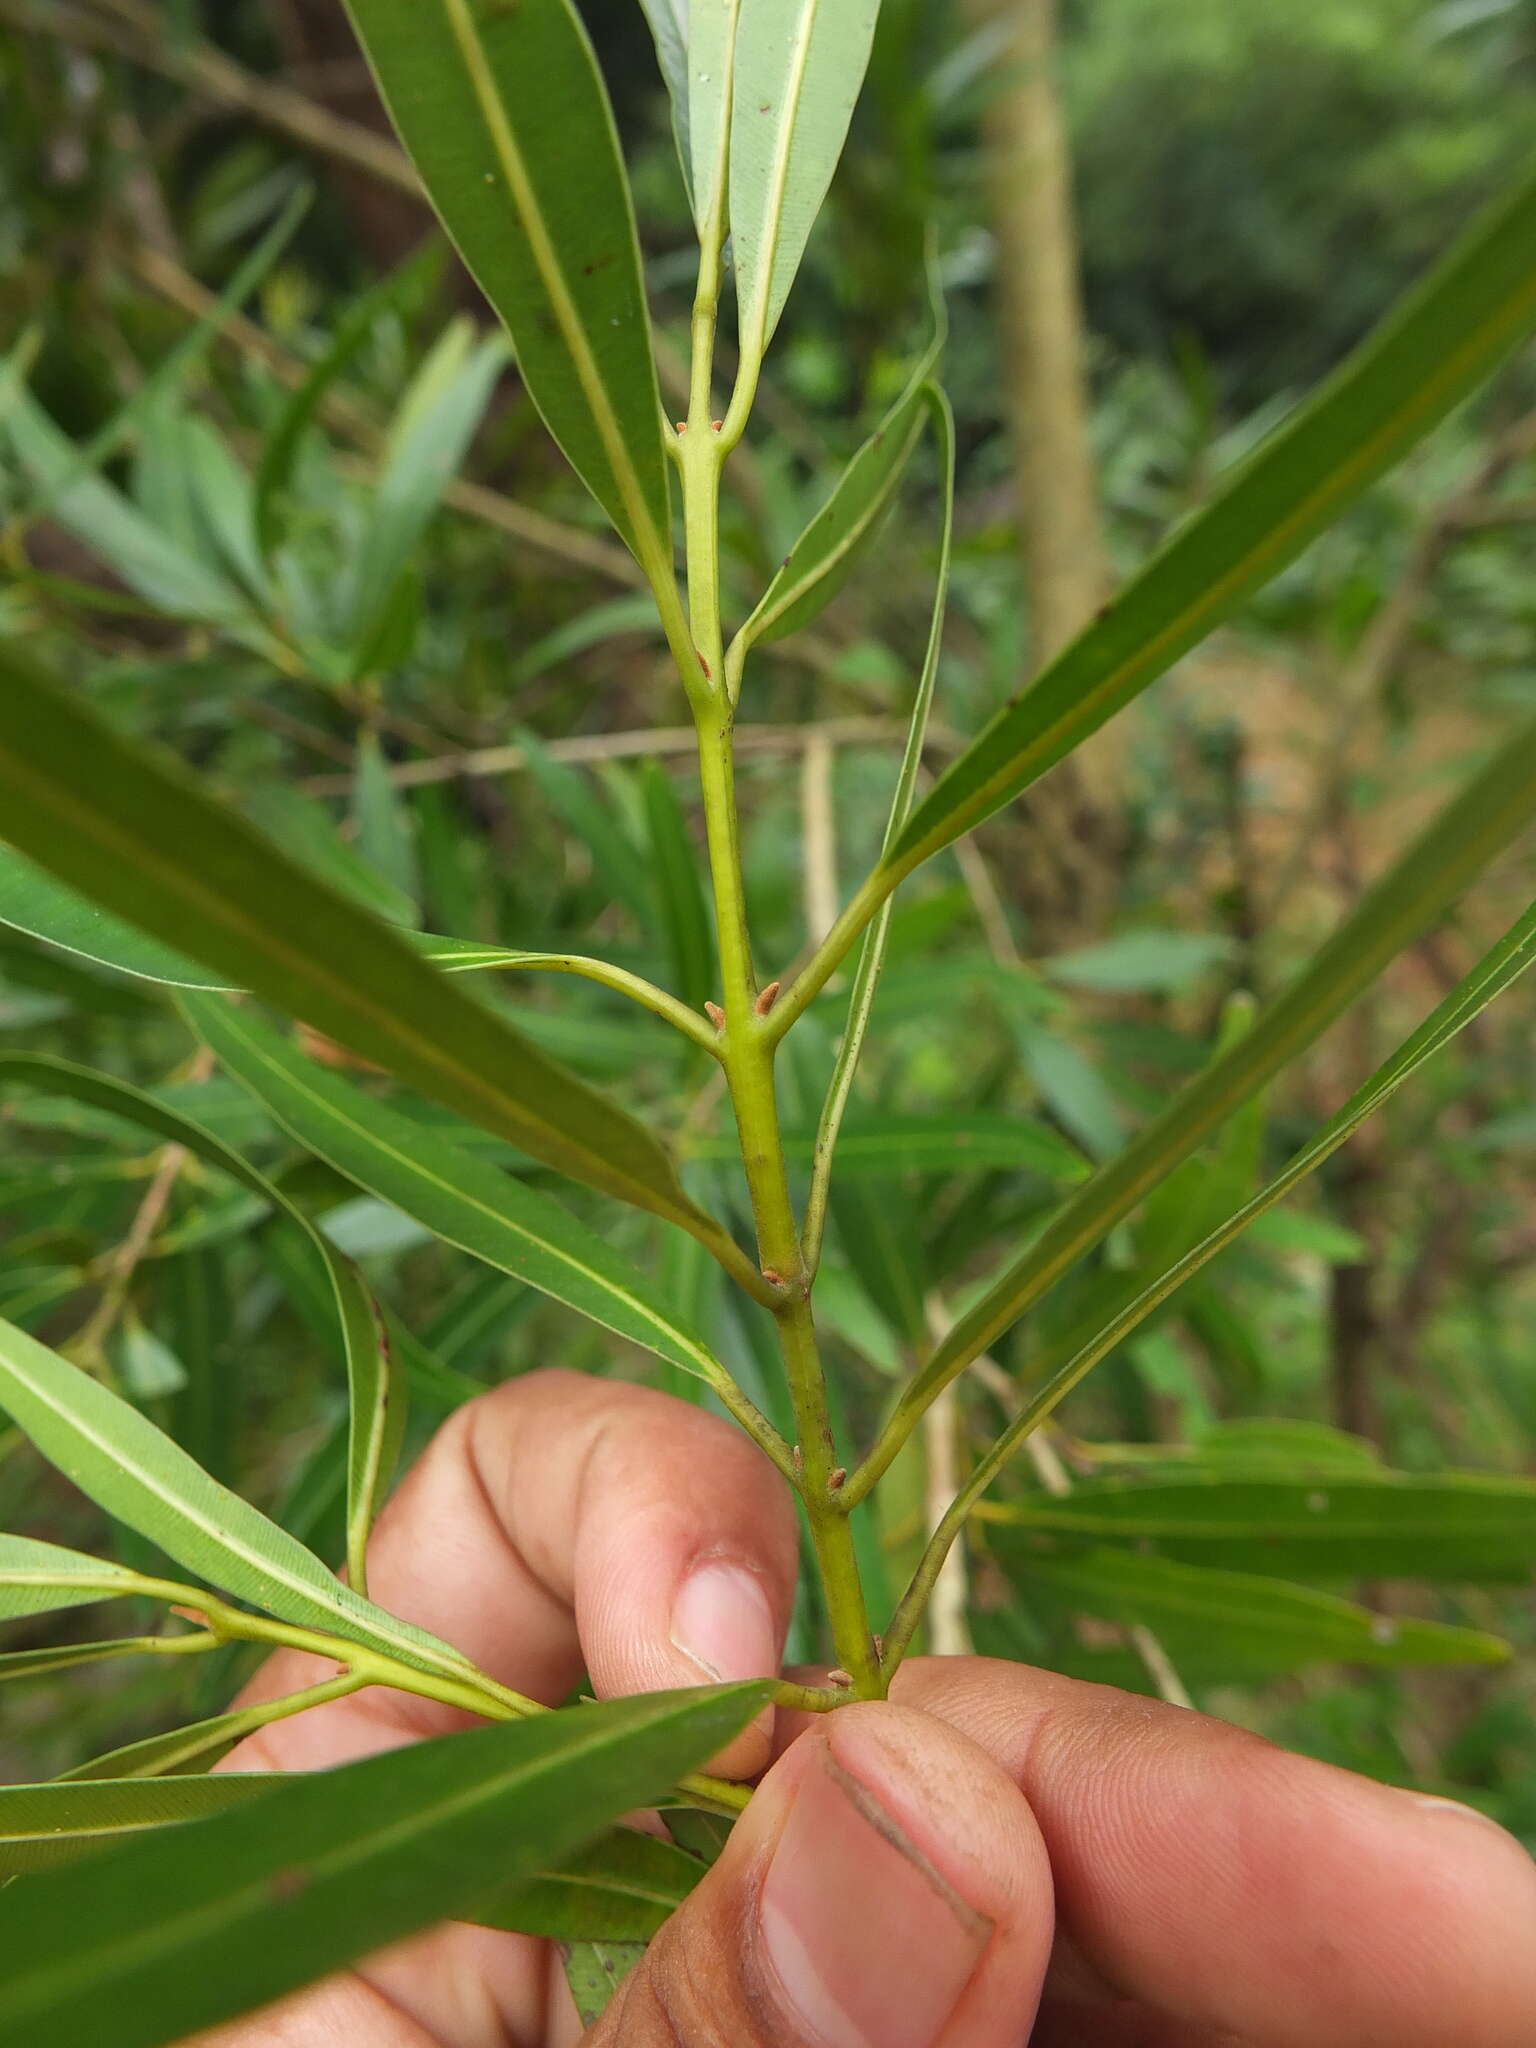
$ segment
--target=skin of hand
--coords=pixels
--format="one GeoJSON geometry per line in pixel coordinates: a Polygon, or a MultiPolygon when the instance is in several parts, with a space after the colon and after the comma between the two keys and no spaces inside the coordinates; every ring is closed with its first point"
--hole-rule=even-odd
{"type": "MultiPolygon", "coordinates": [[[[742,1776],[768,1771],[719,1862],[625,1980],[587,2048],[1426,2048],[1530,2048],[1536,2041],[1536,1865],[1510,1836],[1467,1807],[1377,1785],[1183,1709],[991,1659],[913,1659],[899,1672],[891,1701],[754,1726],[714,1766],[742,1776]]],[[[500,1679],[553,1704],[586,1670],[602,1695],[777,1672],[794,1582],[797,1524],[782,1480],[734,1427],[654,1392],[550,1371],[513,1382],[459,1410],[413,1469],[382,1517],[369,1555],[373,1596],[460,1646],[500,1679]]],[[[535,1940],[453,1923],[380,1953],[347,1974],[198,2040],[201,2048],[569,2048],[582,2037],[553,1951],[535,1940]]],[[[463,1714],[382,1690],[335,1702],[271,1727],[233,1752],[226,1769],[315,1769],[467,1724],[463,1714]]],[[[317,1660],[283,1651],[261,1670],[245,1697],[268,1698],[315,1680],[317,1660]]]]}

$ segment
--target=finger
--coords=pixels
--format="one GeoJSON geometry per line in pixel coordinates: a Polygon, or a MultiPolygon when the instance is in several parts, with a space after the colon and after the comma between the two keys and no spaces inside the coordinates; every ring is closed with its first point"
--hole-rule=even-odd
{"type": "Polygon", "coordinates": [[[1049,1954],[1052,1929],[1051,1888],[1043,1845],[1026,1805],[996,1765],[962,1736],[925,1715],[885,1705],[854,1705],[827,1717],[776,1764],[733,1832],[719,1862],[634,1968],[590,2038],[589,2048],[670,2048],[728,2042],[735,2048],[1016,2048],[1028,2036],[1049,1954]]]}
{"type": "Polygon", "coordinates": [[[1085,1961],[1120,1997],[1139,2001],[1193,2028],[1229,2031],[1268,2048],[1441,2048],[1517,2048],[1536,2039],[1536,1867],[1510,1836],[1467,1808],[1402,1792],[1275,1748],[1257,1737],[1200,1715],[1101,1687],[986,1659],[915,1660],[900,1671],[894,1696],[960,1728],[998,1760],[1029,1801],[1049,1849],[1061,1919],[1085,1961]]]}
{"type": "MultiPolygon", "coordinates": [[[[653,1390],[550,1371],[514,1381],[462,1407],[444,1426],[387,1506],[370,1545],[370,1594],[389,1610],[442,1636],[503,1682],[553,1705],[567,1695],[584,1671],[602,1696],[776,1674],[793,1594],[798,1536],[787,1487],[754,1446],[726,1421],[653,1390]]],[[[465,1716],[431,1702],[391,1693],[342,1702],[273,1729],[262,1747],[287,1767],[310,1767],[396,1739],[460,1726],[465,1716]]],[[[266,1665],[248,1697],[271,1698],[314,1680],[317,1662],[284,1653],[266,1665]]],[[[767,1761],[767,1723],[738,1737],[718,1766],[748,1776],[767,1761]]]]}

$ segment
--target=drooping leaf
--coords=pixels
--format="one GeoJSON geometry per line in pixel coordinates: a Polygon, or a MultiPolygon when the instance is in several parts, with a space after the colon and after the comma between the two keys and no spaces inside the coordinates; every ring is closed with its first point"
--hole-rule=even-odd
{"type": "Polygon", "coordinates": [[[1424,283],[1175,535],[1114,601],[943,773],[882,863],[888,875],[905,874],[1017,795],[1146,687],[1283,567],[1372,482],[1402,456],[1516,347],[1536,320],[1536,177],[1535,171],[1485,214],[1424,283]]]}
{"type": "Polygon", "coordinates": [[[768,1688],[761,1684],[622,1701],[422,1743],[330,1772],[289,1778],[245,1805],[31,1879],[6,1902],[7,1970],[0,1988],[0,2045],[33,2048],[38,2041],[112,2041],[114,2048],[152,2048],[226,2021],[440,1919],[473,1911],[479,1901],[573,1855],[619,1813],[651,1803],[672,1781],[713,1752],[763,1704],[768,1688]]]}
{"type": "Polygon", "coordinates": [[[748,363],[760,360],[778,320],[840,156],[869,59],[880,0],[785,0],[779,5],[744,4],[736,34],[729,168],[729,212],[736,270],[742,355],[748,363]]]}
{"type": "Polygon", "coordinates": [[[248,1503],[212,1479],[145,1416],[111,1390],[9,1323],[0,1322],[0,1406],[45,1457],[101,1507],[204,1581],[283,1619],[385,1651],[416,1668],[460,1676],[470,1667],[462,1656],[424,1631],[391,1617],[337,1580],[316,1557],[248,1503]]]}
{"type": "Polygon", "coordinates": [[[224,1064],[304,1147],[453,1244],[550,1295],[693,1374],[716,1381],[724,1372],[701,1341],[675,1317],[660,1291],[584,1224],[548,1198],[419,1123],[399,1116],[338,1075],[306,1059],[254,1015],[219,998],[186,994],[181,1001],[190,1022],[224,1064]]]}
{"type": "Polygon", "coordinates": [[[494,0],[349,0],[349,11],[392,118],[452,239],[512,336],[524,382],[555,438],[636,555],[655,577],[672,576],[669,480],[633,213],[608,102],[585,34],[570,0],[507,7],[494,0]]]}
{"type": "Polygon", "coordinates": [[[220,979],[255,991],[559,1170],[717,1239],[721,1232],[686,1199],[670,1161],[649,1132],[433,969],[400,936],[372,920],[267,844],[235,811],[212,798],[179,766],[130,745],[14,649],[0,650],[0,798],[10,842],[75,889],[169,945],[188,948],[220,979]]]}

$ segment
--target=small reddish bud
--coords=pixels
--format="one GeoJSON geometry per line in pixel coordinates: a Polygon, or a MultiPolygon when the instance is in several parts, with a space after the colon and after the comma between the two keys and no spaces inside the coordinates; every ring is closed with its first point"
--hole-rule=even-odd
{"type": "Polygon", "coordinates": [[[708,661],[702,651],[695,648],[696,656],[703,674],[706,680],[712,679],[712,672],[708,661]]]}
{"type": "Polygon", "coordinates": [[[679,436],[685,434],[688,429],[688,422],[684,420],[675,423],[676,431],[679,436]]]}
{"type": "Polygon", "coordinates": [[[851,1688],[854,1682],[851,1674],[842,1668],[832,1668],[827,1674],[829,1685],[844,1689],[851,1688]]]}
{"type": "Polygon", "coordinates": [[[833,1469],[828,1478],[828,1492],[834,1494],[841,1491],[846,1482],[848,1476],[846,1468],[838,1467],[833,1469]]]}
{"type": "Polygon", "coordinates": [[[761,1269],[763,1278],[772,1286],[781,1287],[786,1284],[784,1277],[778,1269],[770,1266],[765,1266],[761,1269]]]}
{"type": "Polygon", "coordinates": [[[725,1025],[725,1012],[719,1005],[711,1001],[706,1001],[704,1006],[706,1014],[717,1030],[722,1030],[725,1025]]]}
{"type": "Polygon", "coordinates": [[[760,1016],[766,1016],[772,1009],[782,987],[781,981],[776,979],[764,987],[757,997],[754,1005],[756,1013],[760,1016]]]}
{"type": "Polygon", "coordinates": [[[715,432],[721,431],[724,423],[723,420],[715,420],[711,422],[712,428],[715,432]]]}

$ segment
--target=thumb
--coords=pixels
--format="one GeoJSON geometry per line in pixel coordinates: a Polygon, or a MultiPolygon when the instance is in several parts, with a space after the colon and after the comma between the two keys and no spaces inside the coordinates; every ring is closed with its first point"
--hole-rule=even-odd
{"type": "Polygon", "coordinates": [[[1052,1942],[1053,1900],[1046,1850],[1024,1798],[994,1762],[968,1739],[924,1713],[885,1704],[856,1704],[836,1711],[799,1739],[766,1777],[716,1866],[650,1946],[586,2041],[594,2048],[833,2048],[1014,2048],[1032,2025],[1052,1942]]]}

